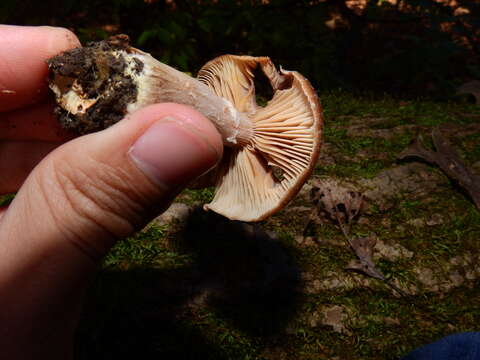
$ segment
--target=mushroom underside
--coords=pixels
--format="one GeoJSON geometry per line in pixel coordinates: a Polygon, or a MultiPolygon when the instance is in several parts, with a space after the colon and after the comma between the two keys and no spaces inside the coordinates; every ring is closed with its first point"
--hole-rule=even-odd
{"type": "Polygon", "coordinates": [[[206,64],[199,73],[198,78],[212,88],[215,93],[230,100],[237,109],[247,112],[253,123],[254,135],[250,144],[240,149],[231,149],[225,153],[224,158],[216,171],[216,192],[212,202],[204,206],[232,219],[247,221],[257,221],[262,220],[285,206],[292,197],[296,195],[306,179],[311,174],[318,157],[321,137],[322,121],[320,105],[317,96],[308,81],[296,72],[283,71],[277,72],[270,60],[265,57],[258,58],[243,56],[225,55],[206,64]],[[273,98],[263,107],[256,105],[253,72],[256,66],[260,67],[269,80],[274,92],[273,98]]]}

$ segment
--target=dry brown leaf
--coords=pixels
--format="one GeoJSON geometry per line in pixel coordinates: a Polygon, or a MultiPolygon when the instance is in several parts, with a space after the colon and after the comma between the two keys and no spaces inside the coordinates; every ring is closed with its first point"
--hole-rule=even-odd
{"type": "Polygon", "coordinates": [[[316,207],[317,215],[321,219],[333,222],[343,226],[349,227],[351,223],[361,212],[364,201],[363,195],[359,192],[351,190],[334,181],[320,180],[313,183],[313,186],[311,194],[312,201],[316,207]]]}
{"type": "Polygon", "coordinates": [[[348,269],[358,271],[366,275],[385,281],[385,276],[378,270],[377,270],[373,261],[373,251],[377,241],[374,236],[370,236],[366,237],[355,237],[348,240],[351,246],[358,258],[358,260],[354,260],[348,265],[348,269]]]}

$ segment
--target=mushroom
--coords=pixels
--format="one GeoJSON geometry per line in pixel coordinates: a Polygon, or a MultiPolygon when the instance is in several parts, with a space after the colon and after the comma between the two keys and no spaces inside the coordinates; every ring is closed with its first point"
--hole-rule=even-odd
{"type": "Polygon", "coordinates": [[[312,171],[319,155],[323,120],[320,103],[309,81],[296,71],[277,70],[268,57],[259,57],[226,55],[218,57],[204,65],[195,79],[160,62],[148,54],[130,46],[126,35],[118,35],[107,40],[65,52],[49,60],[50,76],[50,87],[55,93],[58,106],[56,111],[63,126],[84,133],[99,130],[116,122],[129,113],[150,104],[162,102],[175,102],[192,106],[212,121],[222,136],[225,147],[224,156],[219,165],[203,178],[209,178],[216,186],[215,196],[211,203],[204,205],[205,210],[212,210],[233,220],[260,221],[284,207],[298,192],[312,171]],[[268,79],[274,92],[272,99],[264,107],[257,104],[255,95],[254,72],[256,68],[260,69],[268,79]]]}

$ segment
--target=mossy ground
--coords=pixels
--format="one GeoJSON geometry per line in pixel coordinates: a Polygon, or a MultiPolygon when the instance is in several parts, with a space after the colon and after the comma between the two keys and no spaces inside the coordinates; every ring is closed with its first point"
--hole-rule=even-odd
{"type": "Polygon", "coordinates": [[[5,206],[6,206],[13,200],[14,196],[14,194],[9,194],[5,195],[0,195],[0,207],[5,206]]]}
{"type": "MultiPolygon", "coordinates": [[[[259,225],[248,227],[199,210],[192,213],[185,223],[174,222],[163,226],[153,224],[144,231],[118,244],[108,256],[90,290],[78,334],[76,357],[80,359],[148,358],[177,359],[396,359],[418,346],[455,332],[480,330],[480,283],[477,259],[480,236],[480,213],[453,182],[447,180],[427,195],[416,197],[398,193],[392,206],[382,210],[373,206],[352,229],[353,235],[364,236],[372,233],[389,246],[400,245],[410,256],[376,257],[377,266],[387,278],[409,292],[410,296],[402,297],[382,282],[345,270],[354,256],[335,224],[313,224],[303,238],[305,227],[313,207],[307,195],[300,196],[284,210],[259,225]],[[340,307],[341,319],[334,325],[325,319],[325,309],[340,307]],[[431,279],[426,281],[419,279],[432,269],[431,279]],[[458,270],[454,265],[463,261],[467,264],[458,270]],[[454,269],[461,280],[449,277],[454,269]]],[[[314,176],[356,181],[375,178],[381,171],[400,165],[396,157],[418,133],[427,134],[433,126],[449,124],[461,129],[480,122],[480,108],[466,103],[437,103],[423,100],[405,101],[391,98],[357,97],[339,91],[320,95],[326,116],[324,136],[326,144],[314,176]]],[[[451,133],[453,143],[467,163],[477,169],[480,158],[480,132],[471,131],[465,134],[451,133]]],[[[212,198],[212,189],[185,191],[177,200],[191,206],[212,198]]],[[[429,167],[431,171],[443,176],[437,168],[429,167]]]]}

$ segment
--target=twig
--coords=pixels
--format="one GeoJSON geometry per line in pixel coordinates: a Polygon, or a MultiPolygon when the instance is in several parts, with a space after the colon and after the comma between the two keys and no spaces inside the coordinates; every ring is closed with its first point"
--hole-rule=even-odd
{"type": "Polygon", "coordinates": [[[473,201],[478,210],[480,210],[480,176],[474,174],[460,158],[458,154],[443,135],[438,127],[432,130],[432,138],[436,151],[429,150],[424,147],[419,137],[397,157],[401,159],[412,157],[420,158],[429,163],[437,165],[448,176],[457,182],[461,187],[465,189],[473,201]]]}

